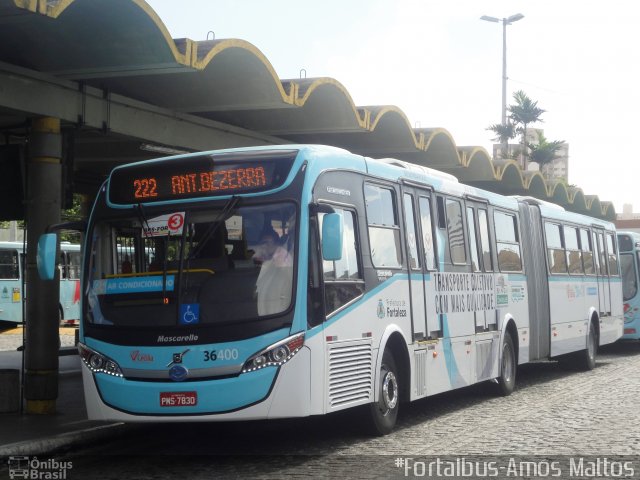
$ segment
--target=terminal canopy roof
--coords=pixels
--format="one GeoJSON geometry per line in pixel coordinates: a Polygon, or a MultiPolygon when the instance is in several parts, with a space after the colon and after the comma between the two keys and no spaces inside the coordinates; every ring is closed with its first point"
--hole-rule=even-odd
{"type": "Polygon", "coordinates": [[[404,112],[393,105],[357,106],[341,82],[332,78],[281,79],[265,55],[255,46],[241,39],[192,40],[172,38],[163,22],[144,0],[0,0],[0,130],[11,144],[25,140],[31,118],[42,116],[60,118],[65,136],[64,160],[73,172],[74,189],[91,195],[109,170],[116,165],[182,151],[288,143],[312,143],[333,145],[374,158],[393,157],[453,173],[462,182],[504,194],[528,195],[556,203],[576,212],[609,219],[616,218],[613,205],[577,188],[545,180],[539,172],[524,172],[514,161],[493,161],[485,148],[458,145],[445,127],[413,128],[404,112]]]}

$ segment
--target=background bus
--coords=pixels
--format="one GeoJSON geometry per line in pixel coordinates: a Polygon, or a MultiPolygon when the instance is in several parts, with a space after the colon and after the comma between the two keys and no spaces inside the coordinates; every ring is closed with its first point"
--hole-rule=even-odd
{"type": "Polygon", "coordinates": [[[623,339],[640,339],[640,295],[639,291],[640,277],[639,260],[640,262],[640,234],[633,232],[618,232],[618,240],[620,251],[620,258],[622,274],[624,310],[624,332],[623,339]]]}
{"type": "MultiPolygon", "coordinates": [[[[410,401],[484,381],[496,380],[499,393],[507,395],[514,389],[517,365],[538,359],[557,358],[594,369],[598,346],[616,341],[622,334],[622,293],[616,237],[613,223],[573,213],[537,199],[506,197],[461,184],[451,175],[396,160],[374,160],[331,147],[286,145],[191,154],[119,166],[98,193],[86,232],[80,346],[88,418],[124,421],[221,421],[318,415],[361,406],[372,432],[387,433],[393,428],[401,401],[410,401]],[[126,244],[128,260],[117,253],[126,244]]],[[[53,271],[50,255],[42,271],[53,271]]],[[[40,239],[45,247],[54,237],[40,239]]]]}
{"type": "MultiPolygon", "coordinates": [[[[0,245],[0,325],[9,326],[23,323],[23,305],[22,301],[25,294],[24,287],[25,261],[26,255],[23,242],[10,242],[2,241],[0,245]]],[[[80,283],[81,253],[79,245],[61,241],[59,262],[60,276],[60,288],[59,317],[61,325],[77,325],[80,317],[80,283]]]]}

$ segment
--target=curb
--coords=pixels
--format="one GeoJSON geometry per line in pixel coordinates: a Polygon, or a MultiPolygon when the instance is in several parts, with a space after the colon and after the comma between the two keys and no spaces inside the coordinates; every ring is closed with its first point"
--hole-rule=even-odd
{"type": "Polygon", "coordinates": [[[42,455],[50,454],[56,451],[80,442],[92,442],[114,436],[126,430],[127,424],[120,422],[115,424],[102,425],[81,430],[68,432],[50,437],[24,441],[6,445],[0,447],[0,457],[4,456],[19,455],[42,455]]]}

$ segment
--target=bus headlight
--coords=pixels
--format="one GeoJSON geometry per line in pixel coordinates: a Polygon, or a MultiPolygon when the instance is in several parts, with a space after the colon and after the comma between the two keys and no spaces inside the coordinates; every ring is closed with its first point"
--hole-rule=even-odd
{"type": "Polygon", "coordinates": [[[78,348],[80,357],[86,366],[94,373],[103,373],[114,376],[123,377],[123,374],[118,364],[114,360],[91,349],[82,343],[78,343],[78,348]]]}
{"type": "Polygon", "coordinates": [[[242,373],[251,372],[269,366],[279,366],[289,361],[300,349],[304,343],[304,332],[289,337],[274,344],[255,354],[246,361],[242,369],[242,373]]]}

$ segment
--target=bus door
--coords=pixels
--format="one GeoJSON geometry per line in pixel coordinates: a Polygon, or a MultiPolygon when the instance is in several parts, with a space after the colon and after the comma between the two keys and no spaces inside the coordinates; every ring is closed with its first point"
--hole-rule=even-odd
{"type": "Polygon", "coordinates": [[[593,241],[595,268],[597,277],[599,306],[599,313],[601,317],[610,315],[611,311],[611,304],[608,266],[604,230],[599,228],[593,227],[593,241]]]}
{"type": "Polygon", "coordinates": [[[498,356],[494,353],[499,347],[499,336],[495,333],[497,329],[497,311],[495,301],[494,269],[491,251],[490,233],[488,215],[488,204],[471,198],[466,198],[466,214],[471,270],[471,288],[468,308],[474,313],[476,341],[475,377],[477,381],[495,377],[498,371],[497,366],[498,356]]]}
{"type": "Polygon", "coordinates": [[[466,215],[468,235],[472,280],[471,284],[472,300],[469,306],[475,317],[475,332],[479,333],[497,329],[497,321],[495,305],[488,302],[485,295],[491,287],[492,283],[488,279],[487,274],[493,272],[493,268],[490,249],[487,204],[466,198],[466,215]]]}
{"type": "Polygon", "coordinates": [[[413,341],[419,341],[429,336],[426,324],[426,305],[422,255],[419,253],[421,250],[418,222],[417,196],[415,191],[412,187],[403,186],[402,200],[405,229],[405,245],[407,253],[408,283],[409,281],[411,308],[411,314],[413,341]]]}
{"type": "Polygon", "coordinates": [[[442,336],[442,327],[439,317],[436,312],[436,306],[433,300],[433,288],[427,287],[434,282],[428,282],[432,273],[438,269],[437,256],[437,249],[436,238],[434,234],[433,196],[427,190],[418,190],[417,194],[418,212],[420,239],[419,245],[423,261],[424,281],[425,312],[426,318],[423,319],[426,337],[432,339],[438,338],[442,336]]]}

